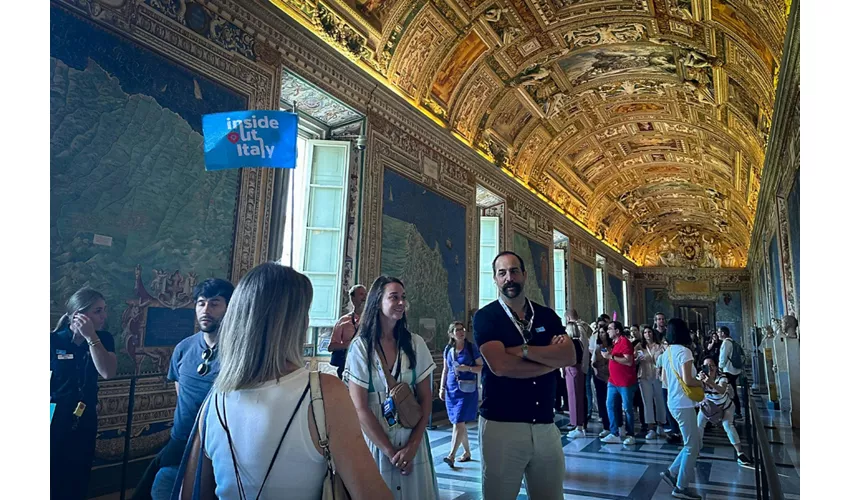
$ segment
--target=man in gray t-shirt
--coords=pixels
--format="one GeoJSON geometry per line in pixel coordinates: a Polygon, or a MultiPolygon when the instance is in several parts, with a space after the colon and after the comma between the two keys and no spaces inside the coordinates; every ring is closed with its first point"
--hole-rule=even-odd
{"type": "Polygon", "coordinates": [[[156,500],[170,497],[179,466],[197,415],[219,372],[217,349],[218,331],[234,289],[230,282],[222,279],[208,279],[197,286],[194,291],[195,311],[200,331],[178,343],[173,352],[167,376],[168,380],[175,382],[177,400],[170,440],[152,461],[135,490],[133,500],[156,500]]]}

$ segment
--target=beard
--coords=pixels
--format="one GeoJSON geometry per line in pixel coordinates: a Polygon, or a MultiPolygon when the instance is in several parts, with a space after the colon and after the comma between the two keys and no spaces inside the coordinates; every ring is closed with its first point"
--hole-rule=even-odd
{"type": "Polygon", "coordinates": [[[522,292],[523,288],[521,284],[514,282],[509,282],[502,286],[501,291],[504,296],[510,298],[514,298],[518,296],[522,292]]]}
{"type": "Polygon", "coordinates": [[[203,323],[199,322],[200,330],[205,333],[216,333],[219,328],[221,321],[213,319],[209,319],[209,323],[205,326],[203,323]]]}

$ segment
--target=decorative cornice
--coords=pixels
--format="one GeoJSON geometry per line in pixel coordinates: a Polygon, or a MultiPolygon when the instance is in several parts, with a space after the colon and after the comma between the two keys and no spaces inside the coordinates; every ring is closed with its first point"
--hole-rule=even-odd
{"type": "Polygon", "coordinates": [[[778,85],[774,102],[773,124],[766,151],[756,215],[750,242],[748,261],[760,261],[757,257],[761,247],[761,238],[767,229],[766,225],[769,213],[775,210],[775,199],[780,179],[789,165],[783,165],[780,160],[786,144],[787,136],[795,132],[799,135],[799,112],[794,112],[799,109],[800,69],[799,62],[800,13],[799,0],[793,0],[789,13],[778,85]]]}

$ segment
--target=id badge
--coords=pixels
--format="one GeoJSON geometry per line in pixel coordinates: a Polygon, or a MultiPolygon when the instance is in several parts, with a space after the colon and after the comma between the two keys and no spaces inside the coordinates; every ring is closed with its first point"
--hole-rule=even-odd
{"type": "Polygon", "coordinates": [[[383,411],[383,415],[387,422],[390,428],[392,428],[396,426],[398,422],[397,422],[395,409],[394,402],[391,397],[388,396],[382,406],[383,411]]]}
{"type": "Polygon", "coordinates": [[[86,408],[86,404],[82,402],[78,402],[78,404],[75,409],[73,413],[73,415],[79,418],[82,416],[86,408]]]}

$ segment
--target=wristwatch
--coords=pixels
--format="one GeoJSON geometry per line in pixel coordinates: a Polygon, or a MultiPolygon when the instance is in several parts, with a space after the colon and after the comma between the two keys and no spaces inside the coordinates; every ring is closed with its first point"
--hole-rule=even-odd
{"type": "Polygon", "coordinates": [[[527,359],[528,357],[528,345],[524,343],[523,343],[521,347],[522,351],[522,357],[523,359],[527,359]]]}

